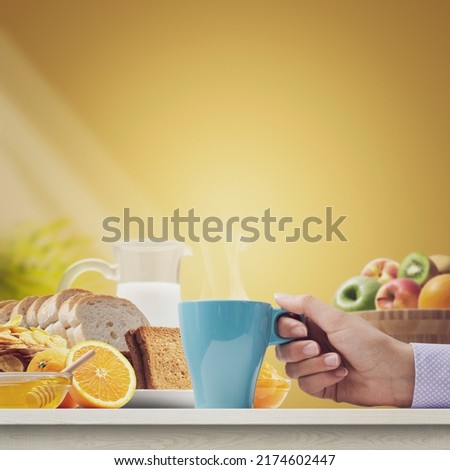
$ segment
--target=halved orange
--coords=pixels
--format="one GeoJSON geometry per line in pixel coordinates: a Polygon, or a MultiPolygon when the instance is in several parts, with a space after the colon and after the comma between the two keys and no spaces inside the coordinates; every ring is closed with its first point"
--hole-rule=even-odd
{"type": "Polygon", "coordinates": [[[78,343],[70,349],[67,359],[68,366],[90,350],[95,350],[95,357],[73,372],[73,385],[69,392],[73,399],[81,406],[85,408],[119,408],[125,405],[132,397],[136,389],[136,378],[134,370],[128,360],[116,348],[106,343],[92,340],[78,343]]]}

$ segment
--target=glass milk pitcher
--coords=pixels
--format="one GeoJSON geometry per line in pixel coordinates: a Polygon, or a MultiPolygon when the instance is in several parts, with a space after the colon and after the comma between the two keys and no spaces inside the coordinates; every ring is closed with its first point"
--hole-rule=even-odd
{"type": "Polygon", "coordinates": [[[125,298],[133,302],[144,314],[152,326],[178,327],[178,304],[181,299],[179,280],[179,270],[182,258],[187,255],[192,255],[192,250],[188,245],[175,241],[153,242],[147,241],[143,242],[131,241],[120,243],[114,246],[114,251],[117,263],[111,264],[103,260],[94,258],[80,260],[69,267],[62,277],[58,290],[67,289],[80,274],[89,271],[95,271],[100,273],[107,279],[117,281],[117,296],[125,298]]]}

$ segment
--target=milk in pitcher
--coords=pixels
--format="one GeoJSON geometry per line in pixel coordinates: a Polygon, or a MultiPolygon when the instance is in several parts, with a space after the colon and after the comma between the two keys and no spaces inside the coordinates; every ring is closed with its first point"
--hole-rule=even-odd
{"type": "Polygon", "coordinates": [[[132,301],[146,317],[152,326],[178,327],[178,304],[181,299],[180,286],[178,283],[156,282],[123,282],[117,284],[117,295],[132,301]]]}

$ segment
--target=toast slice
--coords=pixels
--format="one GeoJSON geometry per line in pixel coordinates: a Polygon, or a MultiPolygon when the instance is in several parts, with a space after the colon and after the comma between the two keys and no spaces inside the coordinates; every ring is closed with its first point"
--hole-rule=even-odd
{"type": "Polygon", "coordinates": [[[141,353],[146,385],[147,389],[165,389],[169,390],[178,389],[191,389],[192,385],[184,353],[182,346],[180,332],[179,328],[143,326],[135,331],[134,336],[137,344],[141,353]]]}
{"type": "Polygon", "coordinates": [[[144,370],[143,357],[136,339],[135,332],[136,334],[136,329],[133,329],[126,332],[125,337],[126,342],[128,346],[129,351],[130,361],[135,371],[137,382],[137,389],[146,389],[146,382],[144,370]]]}

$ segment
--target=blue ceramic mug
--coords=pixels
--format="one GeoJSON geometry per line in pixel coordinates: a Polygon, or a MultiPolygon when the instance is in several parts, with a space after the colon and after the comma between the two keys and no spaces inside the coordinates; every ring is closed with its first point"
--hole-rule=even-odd
{"type": "Polygon", "coordinates": [[[290,313],[283,310],[273,308],[269,303],[243,300],[202,300],[198,301],[187,301],[179,303],[179,319],[182,342],[193,385],[195,408],[252,408],[256,384],[259,372],[267,347],[271,345],[289,342],[289,339],[281,338],[276,331],[277,319],[283,314],[290,313]]]}

